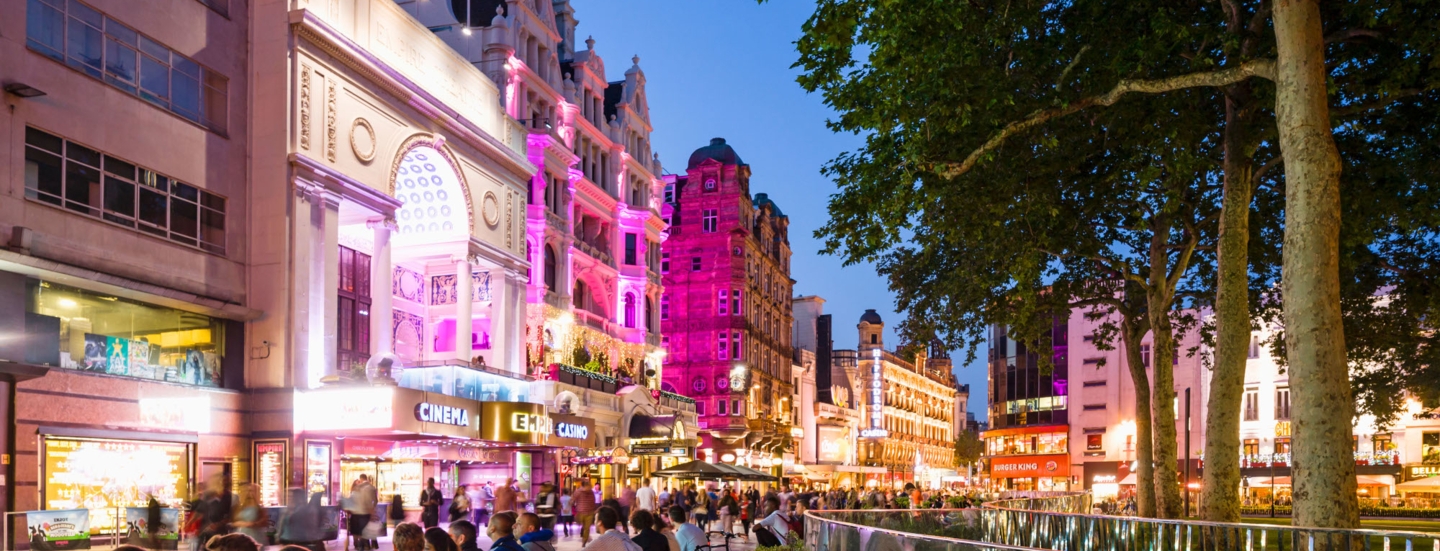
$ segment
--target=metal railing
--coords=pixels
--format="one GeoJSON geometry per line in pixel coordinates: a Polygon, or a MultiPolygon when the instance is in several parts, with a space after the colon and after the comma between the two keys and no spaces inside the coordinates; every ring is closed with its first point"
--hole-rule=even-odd
{"type": "Polygon", "coordinates": [[[1023,497],[986,503],[981,510],[981,539],[998,544],[1052,549],[1110,551],[1376,551],[1440,551],[1440,533],[1351,529],[1328,529],[1245,523],[1222,523],[1188,520],[1154,519],[1086,513],[1090,502],[1088,494],[1068,494],[1048,497],[1023,497]]]}
{"type": "Polygon", "coordinates": [[[979,508],[962,510],[848,510],[806,511],[804,519],[806,548],[817,551],[1041,551],[1035,548],[989,543],[976,539],[981,532],[979,508]]]}

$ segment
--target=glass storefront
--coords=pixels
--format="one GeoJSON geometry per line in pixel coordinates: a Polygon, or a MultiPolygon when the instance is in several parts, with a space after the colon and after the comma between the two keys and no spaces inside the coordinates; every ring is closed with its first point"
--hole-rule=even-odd
{"type": "Polygon", "coordinates": [[[166,508],[179,508],[191,493],[191,481],[193,477],[194,445],[187,443],[65,437],[44,435],[42,439],[42,497],[44,510],[89,509],[92,531],[107,532],[119,526],[126,507],[145,507],[152,495],[166,508]]]}
{"type": "Polygon", "coordinates": [[[1068,453],[1068,432],[1056,432],[1054,433],[1023,434],[994,437],[986,439],[988,454],[992,456],[1012,455],[1048,454],[1068,453]]]}
{"type": "Polygon", "coordinates": [[[220,320],[202,315],[39,280],[30,279],[27,313],[34,314],[58,329],[58,365],[64,368],[106,374],[214,387],[221,386],[224,343],[224,323],[220,320]]]}

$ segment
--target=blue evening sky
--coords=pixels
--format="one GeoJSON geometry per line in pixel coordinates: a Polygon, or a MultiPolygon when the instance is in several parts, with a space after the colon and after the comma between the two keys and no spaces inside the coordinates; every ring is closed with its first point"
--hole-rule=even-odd
{"type": "MultiPolygon", "coordinates": [[[[797,58],[793,42],[799,37],[801,26],[813,10],[814,3],[806,0],[780,0],[758,5],[752,0],[574,0],[579,49],[587,36],[593,36],[611,80],[620,80],[636,54],[646,75],[654,148],[668,172],[683,172],[690,153],[714,137],[723,137],[752,168],[751,193],[767,192],[790,219],[793,276],[796,295],[819,295],[826,300],[825,311],[834,316],[836,348],[854,348],[858,337],[855,326],[866,308],[875,308],[888,323],[885,338],[889,349],[898,343],[892,327],[903,318],[894,311],[894,295],[871,265],[843,267],[838,257],[819,255],[821,244],[812,233],[826,222],[828,197],[835,191],[835,184],[819,172],[822,165],[839,154],[863,145],[859,136],[832,133],[824,124],[833,113],[818,95],[807,94],[794,80],[799,71],[790,67],[797,58]]],[[[973,365],[955,369],[961,384],[971,384],[971,410],[983,419],[986,377],[980,360],[973,365]]]]}

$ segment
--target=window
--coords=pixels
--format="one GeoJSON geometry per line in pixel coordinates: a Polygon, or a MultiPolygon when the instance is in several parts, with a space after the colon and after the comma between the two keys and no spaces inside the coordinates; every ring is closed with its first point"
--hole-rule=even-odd
{"type": "Polygon", "coordinates": [[[744,359],[742,352],[743,350],[743,333],[736,331],[732,333],[732,344],[733,358],[736,360],[740,360],[744,359]]]}
{"type": "Polygon", "coordinates": [[[1376,452],[1387,452],[1397,449],[1390,434],[1378,434],[1372,437],[1372,449],[1376,452]]]}
{"type": "Polygon", "coordinates": [[[1145,368],[1150,368],[1152,363],[1151,346],[1148,344],[1143,344],[1141,348],[1142,363],[1145,368]]]}
{"type": "Polygon", "coordinates": [[[215,387],[223,384],[223,368],[232,365],[238,368],[238,358],[225,358],[226,340],[244,337],[237,334],[227,334],[225,321],[197,314],[42,280],[26,278],[22,287],[26,292],[24,303],[26,317],[35,316],[49,321],[48,328],[37,328],[31,344],[48,342],[57,347],[39,350],[32,346],[30,354],[40,355],[31,362],[86,372],[215,387]]]}
{"type": "Polygon", "coordinates": [[[1244,397],[1243,421],[1254,421],[1258,420],[1258,391],[1246,391],[1244,397]]]}
{"type": "Polygon", "coordinates": [[[1291,445],[1291,438],[1275,438],[1274,443],[1274,454],[1286,454],[1290,453],[1291,445]]]}
{"type": "Polygon", "coordinates": [[[1100,365],[1104,362],[1104,358],[1087,358],[1082,361],[1082,365],[1100,365]]]}
{"type": "Polygon", "coordinates": [[[225,253],[226,199],[144,168],[33,128],[26,128],[25,175],[26,196],[30,199],[66,208],[72,211],[217,254],[225,253]]]}
{"type": "Polygon", "coordinates": [[[1082,387],[1102,387],[1107,385],[1107,381],[1103,380],[1099,380],[1095,381],[1086,381],[1082,383],[1082,387]]]}
{"type": "Polygon", "coordinates": [[[717,297],[718,311],[718,315],[728,315],[729,297],[728,299],[729,290],[723,289],[718,291],[718,299],[717,297]]]}
{"type": "Polygon", "coordinates": [[[661,252],[660,272],[663,274],[668,274],[670,270],[670,252],[661,252]]]}
{"type": "Polygon", "coordinates": [[[870,337],[870,344],[878,344],[878,335],[876,334],[871,334],[870,337]]]}
{"type": "Polygon", "coordinates": [[[1287,388],[1276,389],[1275,406],[1275,420],[1289,420],[1291,411],[1290,402],[1290,390],[1287,388]]]}
{"type": "Polygon", "coordinates": [[[1421,454],[1422,464],[1429,465],[1440,465],[1440,432],[1423,432],[1422,437],[1421,454]]]}
{"type": "Polygon", "coordinates": [[[660,303],[660,320],[669,320],[670,316],[670,302],[667,294],[661,296],[660,303]]]}
{"type": "Polygon", "coordinates": [[[675,184],[671,183],[667,183],[664,189],[663,195],[665,203],[674,204],[675,202],[675,184]]]}
{"type": "Polygon", "coordinates": [[[626,328],[636,328],[636,299],[634,293],[628,293],[624,296],[623,303],[623,322],[626,328]]]}
{"type": "Polygon", "coordinates": [[[555,250],[553,246],[546,244],[544,251],[544,283],[549,291],[554,292],[557,288],[557,262],[555,250]]]}
{"type": "Polygon", "coordinates": [[[647,296],[645,300],[645,310],[646,328],[649,333],[658,333],[658,326],[656,323],[656,314],[654,306],[654,301],[653,297],[647,296]]]}
{"type": "Polygon", "coordinates": [[[1252,334],[1250,338],[1247,357],[1250,359],[1254,359],[1259,357],[1260,343],[1257,335],[1252,334]]]}
{"type": "Polygon", "coordinates": [[[743,409],[741,406],[741,401],[738,399],[731,399],[731,407],[732,415],[738,416],[743,415],[743,409]]]}
{"type": "Polygon", "coordinates": [[[1086,435],[1086,450],[1090,451],[1103,450],[1103,435],[1099,434],[1093,434],[1089,435],[1086,435]]]}
{"type": "Polygon", "coordinates": [[[731,309],[732,315],[743,315],[743,309],[742,290],[737,289],[732,292],[732,307],[731,309]]]}
{"type": "Polygon", "coordinates": [[[725,399],[718,399],[716,405],[716,414],[722,416],[728,415],[727,409],[728,403],[725,399]]]}
{"type": "Polygon", "coordinates": [[[706,401],[697,401],[695,405],[696,411],[697,416],[706,416],[706,401]]]}
{"type": "Polygon", "coordinates": [[[1087,404],[1083,406],[1083,410],[1087,411],[1102,410],[1106,409],[1106,404],[1087,404]]]}
{"type": "Polygon", "coordinates": [[[1255,456],[1259,454],[1259,443],[1258,439],[1250,438],[1248,439],[1244,439],[1242,443],[1242,454],[1245,456],[1255,456]]]}
{"type": "Polygon", "coordinates": [[[718,209],[703,209],[702,214],[702,233],[713,233],[717,231],[718,223],[718,209]]]}
{"type": "Polygon", "coordinates": [[[366,364],[370,356],[371,256],[340,245],[339,258],[339,270],[337,344],[338,369],[341,375],[349,379],[364,379],[366,364]]]}
{"type": "Polygon", "coordinates": [[[691,262],[691,267],[692,271],[700,271],[702,263],[701,257],[695,256],[697,257],[692,257],[691,262]]]}
{"type": "Polygon", "coordinates": [[[228,79],[78,1],[56,2],[29,0],[27,19],[27,45],[31,50],[68,65],[81,72],[221,134],[226,132],[228,79]]]}
{"type": "Polygon", "coordinates": [[[717,360],[726,360],[730,359],[729,352],[729,337],[728,332],[723,331],[717,334],[717,360]]]}
{"type": "Polygon", "coordinates": [[[637,265],[637,251],[638,247],[637,242],[637,235],[634,233],[625,233],[625,242],[624,263],[627,265],[637,265]]]}

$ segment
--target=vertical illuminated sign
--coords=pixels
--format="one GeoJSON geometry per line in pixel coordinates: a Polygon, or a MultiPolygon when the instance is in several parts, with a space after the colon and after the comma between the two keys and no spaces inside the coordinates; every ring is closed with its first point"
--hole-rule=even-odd
{"type": "Polygon", "coordinates": [[[259,505],[263,507],[272,507],[282,505],[282,493],[285,486],[286,458],[287,442],[282,440],[258,441],[253,444],[253,459],[255,483],[259,487],[260,499],[259,505]]]}
{"type": "Polygon", "coordinates": [[[870,416],[870,423],[868,428],[861,431],[861,437],[868,438],[883,438],[888,436],[888,431],[884,428],[883,395],[883,375],[882,352],[879,348],[871,349],[872,357],[872,363],[869,392],[870,416]]]}

